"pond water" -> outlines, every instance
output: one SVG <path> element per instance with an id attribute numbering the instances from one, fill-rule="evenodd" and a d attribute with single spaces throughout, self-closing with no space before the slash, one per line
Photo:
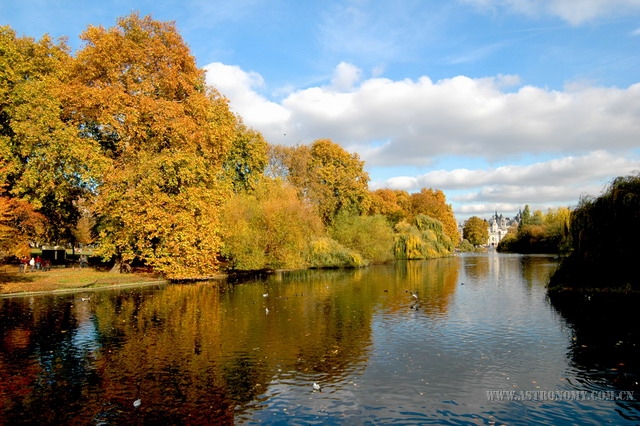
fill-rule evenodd
<path id="1" fill-rule="evenodd" d="M 614 324 L 591 328 L 560 313 L 547 300 L 544 286 L 557 261 L 548 256 L 503 255 L 494 252 L 435 260 L 402 262 L 356 270 L 300 271 L 271 274 L 241 283 L 217 282 L 171 285 L 49 296 L 0 299 L 0 424 L 404 424 L 639 424 L 640 406 L 637 400 L 638 322 L 616 319 Z"/>

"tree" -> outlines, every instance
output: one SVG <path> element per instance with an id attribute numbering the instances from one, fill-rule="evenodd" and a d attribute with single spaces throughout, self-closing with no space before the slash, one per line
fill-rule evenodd
<path id="1" fill-rule="evenodd" d="M 571 214 L 570 230 L 572 250 L 570 254 L 562 260 L 558 268 L 551 277 L 549 287 L 550 295 L 561 293 L 566 289 L 599 289 L 598 294 L 602 297 L 617 295 L 627 299 L 630 292 L 637 293 L 640 289 L 640 280 L 636 266 L 638 255 L 638 242 L 640 238 L 640 228 L 638 224 L 640 217 L 640 171 L 633 174 L 615 178 L 600 197 L 582 197 L 578 206 Z M 584 301 L 584 295 L 580 293 L 581 297 Z"/>
<path id="2" fill-rule="evenodd" d="M 231 269 L 244 270 L 257 270 L 271 268 L 297 268 L 306 267 L 306 255 L 311 241 L 322 232 L 322 225 L 312 206 L 300 199 L 295 188 L 280 180 L 264 179 L 252 193 L 238 193 L 232 196 L 225 205 L 223 211 L 224 239 L 223 255 L 229 260 Z"/>
<path id="3" fill-rule="evenodd" d="M 443 224 L 438 220 L 426 215 L 418 215 L 415 219 L 413 225 L 405 221 L 396 224 L 396 231 L 395 256 L 398 259 L 427 259 L 441 257 L 449 255 L 453 252 L 454 244 L 444 230 Z"/>
<path id="4" fill-rule="evenodd" d="M 37 41 L 30 38 L 18 38 L 9 27 L 0 27 L 0 115 L 0 181 L 4 183 L 9 196 L 26 200 L 48 220 L 46 239 L 54 242 L 71 240 L 71 232 L 79 216 L 75 200 L 92 192 L 94 179 L 101 173 L 97 148 L 91 141 L 83 141 L 78 137 L 77 130 L 62 114 L 64 97 L 67 93 L 67 82 L 71 58 L 65 43 L 53 44 L 48 35 Z"/>
<path id="5" fill-rule="evenodd" d="M 164 23 L 134 14 L 119 20 L 115 28 L 89 27 L 81 36 L 87 45 L 76 55 L 66 113 L 87 140 L 98 144 L 109 163 L 101 181 L 96 183 L 98 196 L 96 210 L 100 233 L 100 255 L 128 263 L 137 258 L 150 265 L 170 278 L 191 278 L 207 276 L 217 271 L 217 256 L 221 247 L 219 208 L 230 187 L 221 180 L 223 162 L 237 132 L 237 120 L 229 110 L 227 101 L 214 90 L 206 88 L 203 71 L 199 69 L 173 23 Z"/>
<path id="6" fill-rule="evenodd" d="M 5 258 L 11 256 L 21 257 L 30 255 L 30 242 L 39 240 L 43 236 L 44 232 L 45 219 L 44 216 L 36 212 L 31 204 L 25 201 L 5 196 L 0 196 L 0 257 Z"/>
<path id="7" fill-rule="evenodd" d="M 464 223 L 463 230 L 463 238 L 467 240 L 475 246 L 480 245 L 486 244 L 489 238 L 488 223 L 484 220 L 476 216 L 472 216 Z"/>
<path id="8" fill-rule="evenodd" d="M 395 224 L 407 218 L 410 214 L 411 206 L 411 202 L 409 193 L 403 190 L 395 190 L 383 188 L 371 192 L 371 201 L 369 213 L 372 214 L 381 214 L 387 217 L 390 222 Z"/>
<path id="9" fill-rule="evenodd" d="M 282 147 L 271 151 L 268 170 L 270 175 L 280 176 L 288 180 L 293 186 L 297 188 L 301 197 L 310 201 L 317 209 L 325 224 L 329 226 L 342 209 L 354 214 L 361 214 L 368 211 L 370 202 L 368 186 L 369 176 L 364 170 L 364 163 L 357 154 L 350 154 L 339 145 L 327 139 L 318 139 L 310 146 L 302 146 L 291 148 Z"/>
<path id="10" fill-rule="evenodd" d="M 254 130 L 248 128 L 239 120 L 233 140 L 232 145 L 225 159 L 223 166 L 225 173 L 225 177 L 231 184 L 235 192 L 246 192 L 255 190 L 259 182 L 263 175 L 268 162 L 268 145 L 261 134 Z"/>
<path id="11" fill-rule="evenodd" d="M 419 215 L 426 215 L 438 220 L 442 223 L 445 232 L 453 242 L 457 243 L 460 239 L 457 222 L 451 205 L 446 203 L 446 197 L 443 191 L 423 188 L 420 192 L 411 194 L 411 211 L 413 219 Z"/>
<path id="12" fill-rule="evenodd" d="M 385 262 L 393 259 L 394 233 L 392 228 L 383 215 L 355 215 L 342 211 L 335 218 L 330 231 L 331 237 L 345 247 L 356 251 L 361 254 L 363 258 L 370 262 L 379 263 Z"/>
<path id="13" fill-rule="evenodd" d="M 529 205 L 525 205 L 523 210 L 520 215 L 521 219 L 519 225 L 519 229 L 522 229 L 523 226 L 531 224 L 531 213 Z"/>

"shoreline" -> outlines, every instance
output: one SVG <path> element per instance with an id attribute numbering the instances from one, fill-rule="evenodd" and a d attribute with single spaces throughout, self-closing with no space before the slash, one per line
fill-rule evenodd
<path id="1" fill-rule="evenodd" d="M 155 285 L 161 287 L 171 283 L 167 280 L 159 280 L 155 281 L 146 281 L 126 283 L 98 285 L 97 287 L 86 287 L 64 288 L 56 289 L 52 290 L 32 291 L 5 293 L 0 293 L 0 299 L 25 297 L 66 295 L 67 294 L 86 292 L 93 292 L 105 290 L 112 290 L 141 287 L 146 287 Z"/>

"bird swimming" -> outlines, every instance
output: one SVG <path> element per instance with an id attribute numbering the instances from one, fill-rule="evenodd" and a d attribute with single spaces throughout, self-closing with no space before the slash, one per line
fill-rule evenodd
<path id="1" fill-rule="evenodd" d="M 322 390 L 322 388 L 318 383 L 314 382 L 313 385 L 313 390 L 316 391 L 321 392 Z"/>

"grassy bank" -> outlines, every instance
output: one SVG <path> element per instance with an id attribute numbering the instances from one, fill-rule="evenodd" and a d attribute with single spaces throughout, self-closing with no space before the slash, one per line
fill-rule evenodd
<path id="1" fill-rule="evenodd" d="M 27 272 L 28 273 L 19 272 L 17 267 L 13 265 L 5 265 L 0 268 L 0 296 L 16 294 L 75 291 L 103 288 L 125 286 L 149 283 L 162 283 L 166 281 L 161 277 L 153 274 L 143 273 L 120 274 L 96 270 L 92 268 L 55 268 L 49 271 Z"/>

